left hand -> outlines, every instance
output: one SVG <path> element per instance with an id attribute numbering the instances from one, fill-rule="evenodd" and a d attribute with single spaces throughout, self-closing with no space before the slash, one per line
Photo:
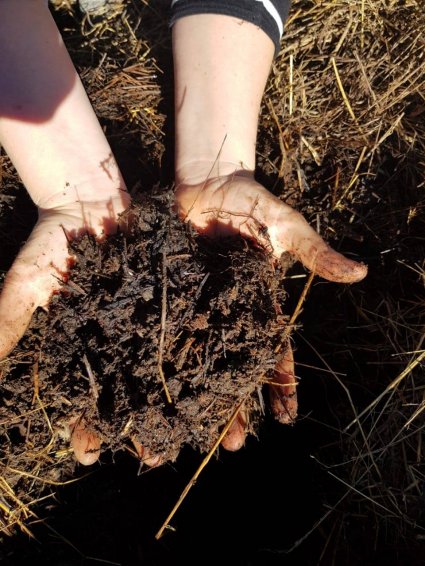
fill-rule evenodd
<path id="1" fill-rule="evenodd" d="M 63 191 L 59 192 L 54 205 L 39 208 L 39 219 L 30 237 L 22 248 L 7 274 L 0 295 L 0 360 L 6 357 L 14 348 L 26 330 L 36 309 L 41 307 L 47 311 L 52 296 L 63 289 L 63 284 L 69 276 L 70 269 L 74 261 L 69 249 L 69 241 L 86 233 L 91 233 L 101 240 L 116 231 L 119 225 L 125 230 L 125 219 L 119 217 L 129 205 L 130 197 L 124 189 L 118 196 L 90 202 L 80 202 Z M 70 441 L 76 458 L 82 465 L 89 465 L 97 461 L 100 451 L 101 440 L 87 425 L 81 417 L 76 417 L 69 422 Z"/>

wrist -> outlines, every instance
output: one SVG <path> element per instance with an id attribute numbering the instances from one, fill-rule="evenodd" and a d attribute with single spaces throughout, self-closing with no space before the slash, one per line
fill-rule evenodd
<path id="1" fill-rule="evenodd" d="M 83 199 L 75 189 L 68 188 L 68 191 L 63 191 L 53 194 L 43 202 L 38 204 L 38 224 L 53 226 L 60 225 L 71 238 L 84 233 L 90 233 L 98 237 L 114 233 L 120 223 L 120 215 L 126 211 L 130 204 L 130 196 L 125 189 L 106 191 L 102 194 L 93 193 L 90 195 L 86 190 Z"/>
<path id="2" fill-rule="evenodd" d="M 230 174 L 236 170 L 255 170 L 255 149 L 261 100 L 269 73 L 274 51 L 273 44 L 264 32 L 250 23 L 242 25 L 239 19 L 217 14 L 199 14 L 178 19 L 172 27 L 175 92 L 176 181 L 195 176 L 190 170 L 194 162 L 201 167 L 200 177 L 206 178 L 211 168 L 216 162 L 214 176 Z"/>
<path id="3" fill-rule="evenodd" d="M 241 161 L 224 161 L 216 159 L 200 159 L 198 160 L 192 160 L 181 164 L 177 163 L 175 174 L 175 179 L 176 191 L 183 185 L 200 185 L 212 181 L 231 179 L 236 176 L 241 177 L 253 178 L 254 174 L 254 170 Z"/>

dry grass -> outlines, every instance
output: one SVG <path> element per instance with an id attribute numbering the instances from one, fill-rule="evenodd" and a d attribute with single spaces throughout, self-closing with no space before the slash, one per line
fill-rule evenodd
<path id="1" fill-rule="evenodd" d="M 280 140 L 274 149 L 273 167 L 289 186 L 295 180 L 301 192 L 307 189 L 303 182 L 307 176 L 302 169 L 303 164 L 320 166 L 332 159 L 334 168 L 333 178 L 329 180 L 329 205 L 332 211 L 352 204 L 352 196 L 360 196 L 355 186 L 374 178 L 385 154 L 389 153 L 402 164 L 412 150 L 422 162 L 425 154 L 424 107 L 425 62 L 423 58 L 425 22 L 420 2 L 353 1 L 341 0 L 332 2 L 294 1 L 282 50 L 273 67 L 273 73 L 266 92 L 263 124 L 275 134 L 269 137 Z"/>
<path id="2" fill-rule="evenodd" d="M 425 162 L 425 19 L 421 2 L 373 1 L 352 2 L 343 0 L 328 2 L 294 1 L 281 53 L 274 64 L 265 99 L 262 126 L 269 134 L 261 140 L 267 171 L 282 180 L 275 183 L 276 190 L 287 196 L 288 187 L 292 189 L 291 197 L 309 216 L 328 239 L 348 237 L 349 241 L 372 242 L 381 255 L 381 274 L 372 273 L 362 289 L 351 293 L 361 340 L 360 344 L 348 344 L 353 352 L 347 357 L 367 359 L 359 384 L 346 382 L 334 374 L 344 400 L 338 410 L 339 434 L 336 443 L 319 451 L 320 464 L 342 488 L 328 510 L 302 541 L 325 523 L 330 525 L 324 543 L 324 554 L 350 536 L 348 532 L 354 516 L 365 515 L 374 528 L 377 541 L 382 533 L 401 538 L 407 533 L 416 540 L 424 539 L 422 502 L 425 476 L 423 435 L 425 402 L 423 380 L 425 326 L 424 288 L 425 276 L 423 225 Z M 344 518 L 339 529 L 334 529 L 335 516 Z M 334 345 L 334 352 L 347 349 L 347 344 Z M 322 365 L 332 372 L 332 367 L 322 357 Z M 318 193 L 322 195 L 319 206 L 315 199 Z"/>
<path id="3" fill-rule="evenodd" d="M 340 496 L 310 532 L 337 516 L 370 515 L 382 529 L 423 539 L 425 532 L 421 526 L 425 476 L 423 435 L 425 408 L 425 390 L 423 380 L 425 329 L 424 285 L 425 277 L 423 224 L 425 163 L 425 17 L 421 0 L 294 0 L 281 52 L 275 60 L 263 103 L 259 141 L 259 164 L 277 194 L 298 206 L 326 238 L 372 243 L 380 258 L 366 287 L 346 292 L 359 328 L 357 344 L 349 343 L 350 355 L 364 359 L 361 396 L 358 385 L 340 378 L 325 358 L 322 363 L 338 382 L 345 400 L 340 406 L 338 441 L 316 455 L 324 469 L 341 487 Z M 57 17 L 68 14 L 69 26 L 64 34 L 99 117 L 104 120 L 111 138 L 138 140 L 143 158 L 159 171 L 167 142 L 164 133 L 164 68 L 160 61 L 161 53 L 169 54 L 167 19 L 157 15 L 162 3 L 128 1 L 116 12 L 95 22 L 79 16 L 72 1 L 57 2 Z M 0 491 L 1 529 L 8 534 L 18 527 L 25 531 L 42 494 L 35 485 L 43 483 L 44 469 L 63 463 L 47 448 L 34 459 L 34 473 L 24 498 L 15 494 L 22 480 L 16 470 L 14 487 L 6 479 L 7 457 L 0 460 Z M 323 555 L 344 536 L 344 529 L 328 528 Z M 334 344 L 335 351 L 347 350 L 347 344 Z"/>

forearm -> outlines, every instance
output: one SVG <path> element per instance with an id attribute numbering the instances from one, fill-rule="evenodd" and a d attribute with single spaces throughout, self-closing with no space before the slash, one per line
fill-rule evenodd
<path id="1" fill-rule="evenodd" d="M 173 52 L 175 72 L 176 167 L 176 183 L 188 178 L 201 181 L 214 165 L 213 175 L 228 174 L 241 169 L 251 171 L 255 170 L 255 150 L 260 106 L 275 49 L 273 42 L 264 31 L 251 23 L 229 16 L 214 14 L 205 14 L 183 17 L 173 24 Z"/>
<path id="2" fill-rule="evenodd" d="M 35 203 L 43 209 L 80 202 L 97 202 L 111 199 L 118 202 L 122 199 L 124 184 L 121 174 L 76 71 L 72 63 L 45 1 L 41 0 L 1 0 L 0 5 L 0 141 L 12 161 Z"/>

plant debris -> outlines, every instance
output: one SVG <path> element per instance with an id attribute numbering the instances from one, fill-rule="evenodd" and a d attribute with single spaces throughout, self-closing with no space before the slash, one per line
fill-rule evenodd
<path id="1" fill-rule="evenodd" d="M 318 516 L 294 544 L 294 550 L 307 546 L 308 564 L 326 563 L 365 564 L 373 556 L 388 564 L 423 563 L 424 517 L 424 452 L 423 345 L 425 312 L 423 298 L 425 276 L 423 232 L 425 156 L 424 54 L 425 14 L 420 0 L 337 1 L 293 0 L 279 55 L 275 58 L 263 101 L 258 138 L 258 179 L 281 199 L 298 208 L 326 239 L 369 264 L 369 276 L 359 285 L 335 293 L 335 286 L 316 285 L 309 296 L 312 303 L 307 337 L 317 351 L 312 360 L 297 359 L 301 376 L 309 364 L 326 371 L 318 401 L 304 418 L 324 435 L 314 451 L 319 471 L 327 476 Z M 3 531 L 26 530 L 45 487 L 73 477 L 74 464 L 67 442 L 56 433 L 79 406 L 113 452 L 133 434 L 141 434 L 144 419 L 149 417 L 168 440 L 162 445 L 153 437 L 150 444 L 173 460 L 185 441 L 199 450 L 207 449 L 240 397 L 247 393 L 254 415 L 249 428 L 254 435 L 263 414 L 261 396 L 262 376 L 256 369 L 273 367 L 273 344 L 287 320 L 273 308 L 287 300 L 281 282 L 286 267 L 274 272 L 263 252 L 246 248 L 246 243 L 225 243 L 220 257 L 190 231 L 175 224 L 167 201 L 157 194 L 154 209 L 161 210 L 160 239 L 151 238 L 152 219 L 145 218 L 146 229 L 137 243 L 120 233 L 113 242 L 121 250 L 114 260 L 111 248 L 103 248 L 87 237 L 74 251 L 89 267 L 90 274 L 73 273 L 66 297 L 59 295 L 49 316 L 40 312 L 32 327 L 33 337 L 21 343 L 21 350 L 0 364 L 0 381 L 8 417 L 1 421 L 0 505 Z M 119 9 L 96 19 L 80 15 L 74 0 L 55 0 L 53 9 L 68 48 L 132 190 L 137 197 L 161 178 L 164 187 L 173 184 L 169 155 L 174 151 L 166 117 L 172 114 L 172 64 L 167 2 L 123 2 Z M 0 269 L 6 271 L 29 229 L 30 207 L 6 156 L 0 156 Z M 206 385 L 217 380 L 218 369 L 224 369 L 228 390 L 220 401 L 223 414 L 208 405 L 214 392 Z M 261 339 L 252 341 L 246 326 L 260 307 L 262 324 L 255 322 Z M 166 425 L 182 416 L 184 407 L 190 416 L 174 436 Z M 94 282 L 107 293 L 99 296 L 95 310 L 90 307 Z M 231 325 L 225 309 L 238 310 L 242 326 Z M 114 324 L 106 305 L 123 301 Z M 62 338 L 56 342 L 47 331 L 54 318 Z M 159 373 L 162 366 L 172 403 L 168 403 Z M 241 358 L 249 372 L 242 381 L 233 364 L 240 368 Z M 47 372 L 57 373 L 54 388 L 48 387 Z M 141 315 L 136 324 L 126 327 L 125 319 Z M 213 417 L 210 428 L 202 429 L 207 414 Z M 149 257 L 150 264 L 138 265 L 136 258 Z M 321 380 L 317 370 L 307 389 Z M 163 321 L 163 293 L 166 297 L 165 327 Z M 114 350 L 123 358 L 113 365 Z M 74 364 L 72 373 L 60 356 Z M 21 373 L 12 382 L 8 371 Z M 188 258 L 172 259 L 179 254 L 193 254 Z M 75 329 L 75 343 L 66 337 Z M 247 281 L 257 286 L 255 290 L 244 287 Z M 93 333 L 84 340 L 82 328 Z M 242 336 L 241 350 L 233 349 Z M 246 311 L 238 301 L 243 295 Z M 102 278 L 106 265 L 111 273 Z M 259 278 L 258 265 L 266 278 Z"/>
<path id="2" fill-rule="evenodd" d="M 70 244 L 76 263 L 63 292 L 54 298 L 48 314 L 40 312 L 10 360 L 10 367 L 1 384 L 3 400 L 0 416 L 1 422 L 19 421 L 14 442 L 5 442 L 10 459 L 17 458 L 13 468 L 24 463 L 18 459 L 31 428 L 32 444 L 42 447 L 49 445 L 49 454 L 54 457 L 63 447 L 60 442 L 70 418 L 82 417 L 101 438 L 104 449 L 121 450 L 129 439 L 135 439 L 152 454 L 160 455 L 163 462 L 176 460 L 182 446 L 187 444 L 202 452 L 208 451 L 237 404 L 244 398 L 251 414 L 250 429 L 253 434 L 264 409 L 261 386 L 272 376 L 275 363 L 274 349 L 281 343 L 287 319 L 282 313 L 285 300 L 284 279 L 290 260 L 276 264 L 263 250 L 255 249 L 242 239 L 213 240 L 195 234 L 171 210 L 172 194 L 168 191 L 145 197 L 131 208 L 133 224 L 129 234 L 120 233 L 100 243 L 88 235 Z M 34 411 L 34 397 L 42 404 L 42 410 Z M 22 358 L 28 373 L 22 377 Z"/>

